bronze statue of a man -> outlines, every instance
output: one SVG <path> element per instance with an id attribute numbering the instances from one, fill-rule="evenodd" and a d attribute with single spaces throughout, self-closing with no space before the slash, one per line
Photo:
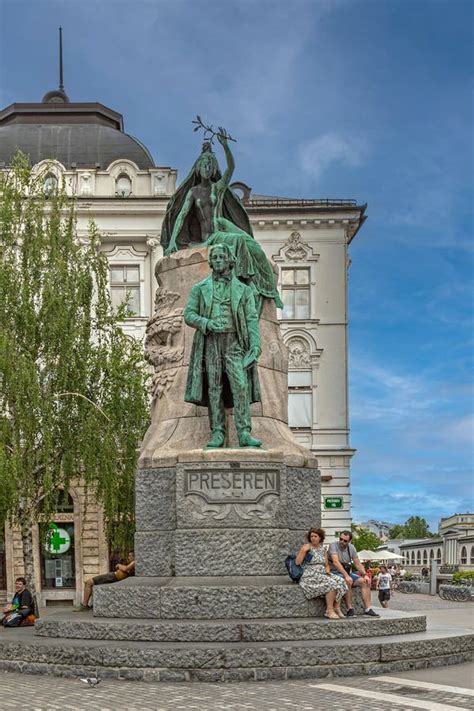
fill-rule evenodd
<path id="1" fill-rule="evenodd" d="M 206 447 L 211 448 L 223 447 L 225 440 L 225 407 L 234 407 L 234 419 L 240 447 L 261 447 L 261 441 L 251 436 L 250 404 L 261 400 L 256 363 L 261 352 L 258 316 L 252 288 L 241 282 L 233 273 L 234 257 L 229 245 L 215 245 L 210 248 L 208 260 L 213 273 L 192 288 L 184 313 L 185 323 L 196 329 L 191 354 L 185 396 L 185 401 L 208 407 L 212 436 Z"/>

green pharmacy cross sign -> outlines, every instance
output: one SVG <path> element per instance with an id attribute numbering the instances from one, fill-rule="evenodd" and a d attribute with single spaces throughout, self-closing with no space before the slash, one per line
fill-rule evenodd
<path id="1" fill-rule="evenodd" d="M 70 546 L 70 537 L 68 533 L 65 529 L 61 529 L 54 523 L 49 523 L 48 528 L 49 530 L 47 536 L 45 547 L 48 552 L 60 554 L 66 552 Z"/>
<path id="2" fill-rule="evenodd" d="M 324 497 L 324 509 L 343 509 L 343 496 L 333 496 L 331 497 Z"/>

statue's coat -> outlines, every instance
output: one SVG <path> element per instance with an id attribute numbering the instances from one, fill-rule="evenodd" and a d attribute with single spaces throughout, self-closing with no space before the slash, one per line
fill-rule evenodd
<path id="1" fill-rule="evenodd" d="M 211 275 L 192 287 L 184 313 L 184 320 L 190 326 L 196 329 L 194 336 L 190 360 L 184 401 L 203 406 L 208 406 L 208 392 L 204 353 L 207 321 L 211 316 L 211 312 L 213 296 L 213 277 Z M 260 345 L 259 323 L 252 289 L 232 276 L 230 285 L 231 293 L 231 306 L 238 339 L 245 355 L 252 347 L 259 349 Z M 256 362 L 247 369 L 247 375 L 250 391 L 250 402 L 257 402 L 261 400 L 259 383 Z M 232 395 L 229 384 L 224 376 L 224 407 L 233 407 Z"/>

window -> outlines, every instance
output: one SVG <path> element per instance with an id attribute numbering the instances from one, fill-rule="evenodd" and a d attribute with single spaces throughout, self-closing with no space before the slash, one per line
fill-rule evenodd
<path id="1" fill-rule="evenodd" d="M 461 564 L 465 565 L 466 563 L 467 565 L 467 550 L 465 546 L 463 546 L 461 550 Z"/>
<path id="2" fill-rule="evenodd" d="M 58 185 L 58 181 L 55 175 L 49 172 L 44 179 L 43 188 L 45 196 L 48 197 L 57 190 Z"/>
<path id="3" fill-rule="evenodd" d="M 296 428 L 311 428 L 312 424 L 312 399 L 311 376 L 311 371 L 290 371 L 288 373 L 288 404 L 289 426 Z"/>
<path id="4" fill-rule="evenodd" d="M 427 564 L 428 560 L 428 555 L 426 550 L 424 550 L 423 553 L 423 563 L 426 564 Z"/>
<path id="5" fill-rule="evenodd" d="M 415 563 L 415 553 L 413 550 L 411 553 L 411 564 L 414 565 Z"/>
<path id="6" fill-rule="evenodd" d="M 128 175 L 124 174 L 120 174 L 116 180 L 116 195 L 119 197 L 130 197 L 132 190 L 132 184 L 131 180 Z"/>
<path id="7" fill-rule="evenodd" d="M 132 315 L 140 315 L 140 269 L 138 265 L 114 265 L 110 267 L 110 279 L 112 303 L 114 307 L 118 307 L 128 298 L 128 306 Z"/>
<path id="8" fill-rule="evenodd" d="M 441 550 L 439 547 L 437 551 L 437 555 L 436 559 L 438 563 L 441 563 L 442 561 L 442 555 Z"/>
<path id="9" fill-rule="evenodd" d="M 310 268 L 282 268 L 282 298 L 284 305 L 282 316 L 283 319 L 310 319 Z"/>
<path id="10" fill-rule="evenodd" d="M 417 553 L 417 565 L 420 565 L 421 563 L 421 551 L 418 550 Z"/>
<path id="11" fill-rule="evenodd" d="M 430 561 L 434 559 L 434 551 L 432 548 L 430 551 Z"/>
<path id="12" fill-rule="evenodd" d="M 470 555 L 470 564 L 473 565 L 474 565 L 474 546 L 471 546 Z"/>

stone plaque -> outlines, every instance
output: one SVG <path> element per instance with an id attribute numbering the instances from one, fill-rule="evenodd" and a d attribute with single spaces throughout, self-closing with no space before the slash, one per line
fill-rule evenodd
<path id="1" fill-rule="evenodd" d="M 184 470 L 184 495 L 200 496 L 207 504 L 256 503 L 269 494 L 280 496 L 280 470 L 272 468 L 264 469 L 251 468 L 247 469 L 209 468 L 194 468 Z"/>

